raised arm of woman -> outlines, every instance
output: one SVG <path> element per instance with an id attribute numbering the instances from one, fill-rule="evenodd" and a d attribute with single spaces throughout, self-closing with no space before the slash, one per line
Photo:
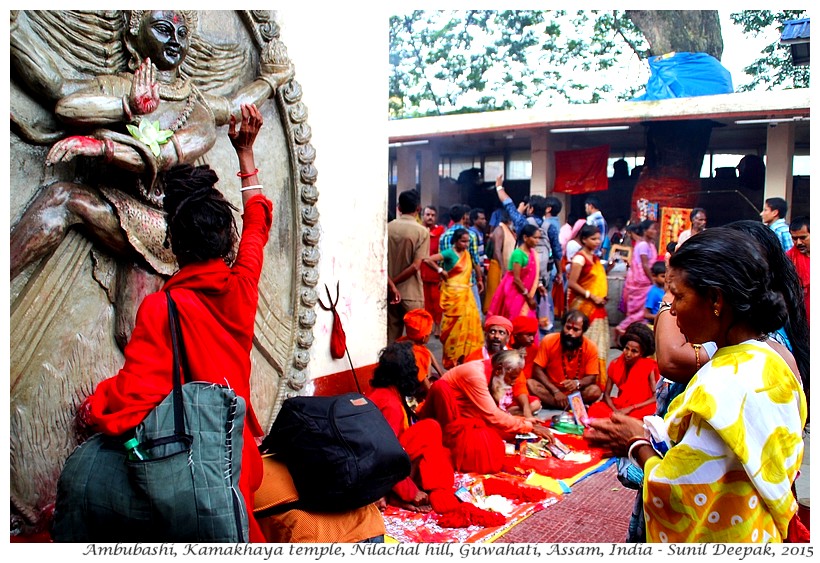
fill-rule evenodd
<path id="1" fill-rule="evenodd" d="M 263 124 L 263 118 L 256 105 L 241 105 L 241 122 L 238 129 L 236 118 L 231 115 L 228 135 L 237 155 L 239 162 L 239 170 L 237 174 L 241 180 L 242 203 L 244 207 L 252 196 L 262 194 L 262 186 L 258 178 L 258 170 L 255 165 L 253 146 L 258 133 Z"/>

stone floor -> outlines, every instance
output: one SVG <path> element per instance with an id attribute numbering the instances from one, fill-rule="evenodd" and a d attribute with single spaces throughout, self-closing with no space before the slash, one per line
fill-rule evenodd
<path id="1" fill-rule="evenodd" d="M 571 493 L 564 494 L 559 502 L 531 516 L 502 536 L 496 542 L 505 543 L 618 543 L 625 541 L 630 516 L 636 492 L 621 485 L 617 478 L 616 468 L 612 466 L 604 471 L 593 475 L 574 485 Z"/>

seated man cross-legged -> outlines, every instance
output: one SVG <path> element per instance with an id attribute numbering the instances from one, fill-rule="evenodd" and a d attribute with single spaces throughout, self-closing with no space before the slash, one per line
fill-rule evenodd
<path id="1" fill-rule="evenodd" d="M 589 321 L 583 313 L 577 310 L 570 310 L 565 315 L 561 332 L 547 335 L 542 340 L 533 363 L 532 376 L 528 381 L 529 392 L 538 397 L 545 408 L 566 409 L 569 404 L 567 395 L 580 390 L 584 404 L 589 405 L 601 398 L 602 390 L 597 384 L 599 377 L 598 351 L 596 345 L 584 335 L 589 326 Z"/>

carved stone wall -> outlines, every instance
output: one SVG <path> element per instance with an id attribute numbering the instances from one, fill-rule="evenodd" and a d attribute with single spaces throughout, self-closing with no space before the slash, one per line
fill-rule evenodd
<path id="1" fill-rule="evenodd" d="M 124 258 L 99 247 L 80 229 L 72 229 L 53 253 L 26 268 L 11 284 L 10 353 L 11 533 L 26 533 L 42 528 L 54 499 L 55 487 L 63 462 L 78 442 L 74 421 L 76 408 L 100 380 L 115 375 L 124 358 L 114 339 L 113 272 Z M 302 392 L 308 376 L 317 294 L 320 227 L 316 205 L 318 194 L 310 128 L 297 75 L 261 106 L 265 122 L 254 149 L 266 195 L 274 201 L 274 223 L 265 253 L 252 356 L 252 399 L 261 423 L 268 428 L 285 398 Z M 44 157 L 52 142 L 66 134 L 51 112 L 54 103 L 24 81 L 16 70 L 27 61 L 13 58 L 11 78 L 10 193 L 10 219 L 12 228 L 43 187 L 59 180 L 73 180 L 84 167 L 94 166 L 93 161 L 45 168 Z M 227 97 L 257 75 L 260 51 L 280 34 L 273 14 L 265 11 L 201 11 L 198 15 L 197 39 L 217 48 L 239 47 L 246 60 L 233 79 L 213 84 L 197 84 L 201 91 Z M 61 33 L 41 17 L 27 12 L 13 12 L 11 31 L 36 53 L 46 53 L 71 79 L 83 79 L 93 74 L 64 57 L 53 35 Z M 218 131 L 215 146 L 196 163 L 208 162 L 221 178 L 218 188 L 241 209 L 235 156 L 223 126 Z M 102 26 L 120 21 L 121 13 L 111 11 L 56 14 L 55 20 Z M 110 58 L 117 43 L 113 39 L 102 56 Z M 196 84 L 197 66 L 187 69 Z"/>

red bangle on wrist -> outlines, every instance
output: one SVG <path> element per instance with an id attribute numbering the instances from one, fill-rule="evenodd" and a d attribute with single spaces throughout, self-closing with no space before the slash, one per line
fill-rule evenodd
<path id="1" fill-rule="evenodd" d="M 251 177 L 257 174 L 259 170 L 257 169 L 259 168 L 255 168 L 253 172 L 245 173 L 241 171 L 237 172 L 237 176 L 240 178 L 246 178 Z"/>

